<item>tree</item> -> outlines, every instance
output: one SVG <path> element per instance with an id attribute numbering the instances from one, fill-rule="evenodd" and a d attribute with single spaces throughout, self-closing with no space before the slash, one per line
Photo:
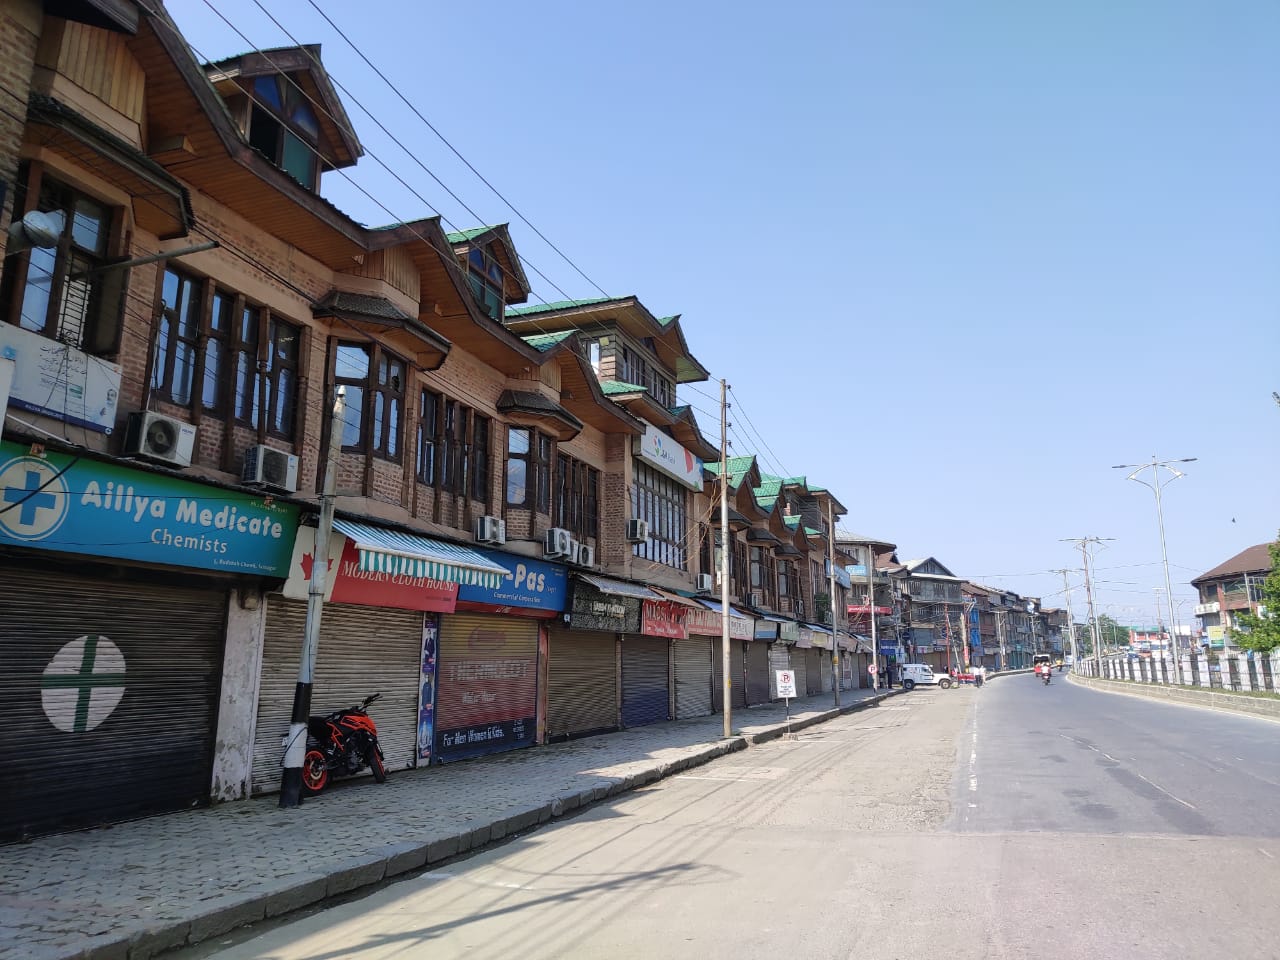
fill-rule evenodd
<path id="1" fill-rule="evenodd" d="M 1129 627 L 1121 625 L 1108 615 L 1103 613 L 1096 618 L 1099 639 L 1103 649 L 1125 646 L 1129 645 Z"/>
<path id="2" fill-rule="evenodd" d="M 1280 535 L 1270 547 L 1271 570 L 1263 582 L 1261 590 L 1260 613 L 1239 614 L 1235 618 L 1237 626 L 1228 631 L 1232 641 L 1241 648 L 1266 654 L 1280 646 Z"/>

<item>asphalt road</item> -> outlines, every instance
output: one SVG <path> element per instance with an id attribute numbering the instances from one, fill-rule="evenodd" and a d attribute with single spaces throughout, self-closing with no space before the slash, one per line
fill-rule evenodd
<path id="1" fill-rule="evenodd" d="M 369 896 L 188 950 L 185 958 L 288 960 L 487 957 L 552 958 L 929 958 L 1280 957 L 1280 843 L 1277 839 L 1280 725 L 1109 695 L 1055 681 L 1048 689 L 1028 675 L 995 680 L 982 690 L 916 691 L 872 709 L 724 758 L 476 855 L 389 885 Z"/>

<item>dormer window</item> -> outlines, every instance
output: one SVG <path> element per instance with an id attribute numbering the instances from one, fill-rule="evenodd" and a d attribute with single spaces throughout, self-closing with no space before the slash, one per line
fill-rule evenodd
<path id="1" fill-rule="evenodd" d="M 468 279 L 474 295 L 486 314 L 492 319 L 500 319 L 503 315 L 505 299 L 502 266 L 483 248 L 473 248 L 467 255 Z"/>
<path id="2" fill-rule="evenodd" d="M 305 187 L 311 190 L 317 189 L 320 161 L 316 149 L 319 139 L 319 124 L 315 113 L 299 86 L 284 75 L 254 77 L 252 88 L 253 101 L 249 129 L 249 141 L 251 145 Z"/>

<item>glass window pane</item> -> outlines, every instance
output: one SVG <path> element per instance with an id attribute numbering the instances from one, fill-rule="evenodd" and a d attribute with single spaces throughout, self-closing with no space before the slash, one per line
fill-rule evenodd
<path id="1" fill-rule="evenodd" d="M 179 298 L 176 308 L 178 323 L 178 336 L 187 339 L 194 339 L 198 332 L 198 326 L 196 317 L 198 305 L 194 302 L 197 288 L 195 284 L 184 278 L 181 283 Z"/>
<path id="2" fill-rule="evenodd" d="M 382 450 L 383 419 L 385 410 L 385 396 L 379 391 L 373 391 L 373 412 L 370 425 L 372 437 L 372 445 L 374 450 Z"/>
<path id="3" fill-rule="evenodd" d="M 527 465 L 525 461 L 516 459 L 507 461 L 507 503 L 514 505 L 525 505 L 527 497 Z"/>
<path id="4" fill-rule="evenodd" d="M 345 392 L 346 402 L 342 435 L 342 447 L 356 447 L 360 445 L 364 395 L 363 387 L 348 385 Z"/>
<path id="5" fill-rule="evenodd" d="M 307 101 L 302 100 L 292 108 L 289 119 L 313 141 L 318 140 L 319 128 L 317 117 Z M 297 94 L 300 99 L 301 94 Z"/>
<path id="6" fill-rule="evenodd" d="M 259 379 L 256 372 L 256 363 L 253 357 L 244 352 L 240 352 L 237 357 L 235 408 L 235 414 L 238 419 L 256 424 L 257 419 Z"/>
<path id="7" fill-rule="evenodd" d="M 530 431 L 526 429 L 511 428 L 508 432 L 508 453 L 512 455 L 527 455 L 530 449 Z"/>
<path id="8" fill-rule="evenodd" d="M 84 198 L 77 198 L 72 220 L 72 242 L 83 250 L 98 256 L 103 256 L 106 250 L 108 217 L 105 208 L 98 204 Z"/>
<path id="9" fill-rule="evenodd" d="M 195 350 L 191 345 L 178 340 L 174 346 L 174 371 L 171 398 L 175 403 L 183 405 L 190 403 L 192 383 L 195 363 Z"/>
<path id="10" fill-rule="evenodd" d="M 56 264 L 56 251 L 48 249 L 36 248 L 31 251 L 19 325 L 24 329 L 39 332 L 44 330 L 47 319 L 53 274 Z"/>
<path id="11" fill-rule="evenodd" d="M 368 378 L 369 370 L 369 355 L 368 348 L 363 346 L 350 344 L 340 344 L 336 350 L 335 373 L 336 377 L 343 380 L 364 380 Z"/>
<path id="12" fill-rule="evenodd" d="M 283 109 L 278 81 L 276 76 L 260 76 L 254 79 L 253 94 L 255 99 L 278 110 Z"/>
<path id="13" fill-rule="evenodd" d="M 305 187 L 313 188 L 315 184 L 315 160 L 312 148 L 290 131 L 282 131 L 283 139 L 283 147 L 280 165 L 283 170 Z"/>
<path id="14" fill-rule="evenodd" d="M 212 303 L 212 314 L 210 318 L 210 328 L 212 332 L 223 333 L 228 329 L 230 313 L 233 305 L 232 299 L 221 292 L 215 292 Z"/>
<path id="15" fill-rule="evenodd" d="M 398 441 L 400 426 L 400 402 L 398 398 L 392 397 L 389 402 L 389 409 L 387 443 L 386 453 L 391 457 L 395 457 L 399 455 Z"/>
<path id="16" fill-rule="evenodd" d="M 203 406 L 207 409 L 220 409 L 222 400 L 222 343 L 212 338 L 206 341 L 204 360 L 204 374 L 201 393 Z"/>
<path id="17" fill-rule="evenodd" d="M 242 313 L 240 326 L 239 337 L 241 344 L 248 346 L 256 346 L 258 342 L 258 313 L 256 308 L 250 307 L 245 307 Z"/>

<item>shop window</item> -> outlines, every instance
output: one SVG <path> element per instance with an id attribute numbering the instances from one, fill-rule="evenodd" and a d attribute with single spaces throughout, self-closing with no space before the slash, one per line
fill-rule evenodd
<path id="1" fill-rule="evenodd" d="M 370 453 L 383 459 L 399 461 L 401 452 L 400 436 L 402 427 L 406 363 L 375 344 L 338 343 L 335 354 L 334 383 L 345 387 L 346 405 L 342 439 L 342 449 Z"/>
<path id="2" fill-rule="evenodd" d="M 256 429 L 258 425 L 260 406 L 259 344 L 262 311 L 259 307 L 245 305 L 240 308 L 232 334 L 232 346 L 235 375 L 234 416 L 236 420 Z"/>
<path id="3" fill-rule="evenodd" d="M 528 428 L 510 427 L 508 431 L 506 501 L 509 506 L 521 507 L 543 513 L 550 512 L 550 466 L 553 444 L 550 438 Z"/>
<path id="4" fill-rule="evenodd" d="M 51 248 L 36 247 L 6 260 L 0 298 L 4 305 L 3 317 L 24 329 L 96 355 L 113 354 L 117 350 L 124 307 L 124 288 L 128 271 L 121 268 L 102 269 L 107 265 L 114 211 L 105 204 L 26 167 L 19 173 L 25 184 L 15 199 L 15 212 L 23 209 L 29 190 L 37 191 L 36 209 L 48 215 L 58 228 L 58 242 Z"/>
<path id="5" fill-rule="evenodd" d="M 552 507 L 552 525 L 571 530 L 582 539 L 598 537 L 598 502 L 599 472 L 586 464 L 562 453 L 556 459 L 556 468 L 553 480 Z"/>
<path id="6" fill-rule="evenodd" d="M 632 547 L 635 556 L 678 569 L 687 569 L 687 491 L 675 481 L 645 464 L 637 462 L 632 490 L 632 517 L 649 521 L 649 539 Z"/>
<path id="7" fill-rule="evenodd" d="M 490 448 L 491 420 L 479 414 L 473 414 L 471 454 L 471 498 L 486 505 L 489 500 L 490 472 Z"/>

